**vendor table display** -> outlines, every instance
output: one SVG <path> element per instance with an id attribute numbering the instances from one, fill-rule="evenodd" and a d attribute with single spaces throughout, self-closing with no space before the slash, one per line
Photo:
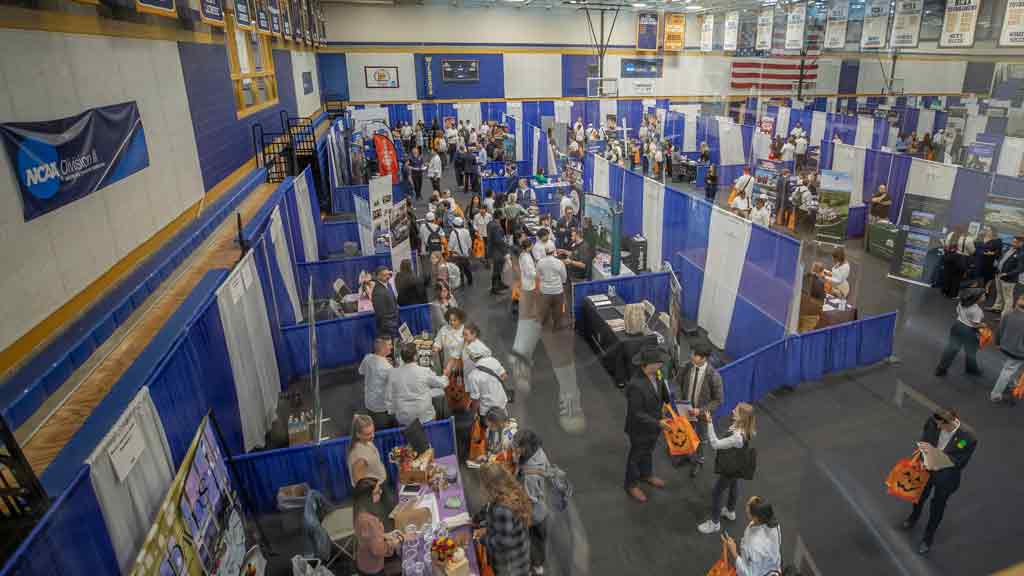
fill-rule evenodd
<path id="1" fill-rule="evenodd" d="M 632 357 L 647 346 L 659 344 L 657 333 L 633 335 L 626 333 L 624 319 L 624 301 L 618 296 L 593 295 L 584 299 L 582 317 L 577 319 L 577 325 L 585 339 L 590 343 L 600 357 L 602 364 L 618 386 L 624 385 L 633 375 Z"/>
<path id="2" fill-rule="evenodd" d="M 866 251 L 887 260 L 891 259 L 894 253 L 894 248 L 898 231 L 898 227 L 887 220 L 877 220 L 868 224 L 866 230 Z"/>
<path id="3" fill-rule="evenodd" d="M 821 280 L 811 277 L 810 290 L 806 290 L 801 294 L 800 315 L 798 330 L 801 333 L 856 320 L 858 316 L 858 310 L 847 301 L 828 295 L 823 298 L 818 297 L 822 289 L 820 283 L 816 288 L 814 283 Z"/>
<path id="4" fill-rule="evenodd" d="M 408 526 L 396 525 L 396 529 L 401 530 L 405 538 L 402 551 L 403 573 L 408 576 L 428 576 L 432 574 L 457 575 L 479 575 L 479 569 L 475 551 L 472 545 L 461 548 L 464 560 L 460 562 L 456 557 L 460 555 L 448 544 L 448 538 L 458 548 L 457 544 L 459 535 L 471 535 L 472 528 L 456 455 L 438 458 L 435 462 L 448 471 L 447 477 L 449 481 L 431 486 L 420 484 L 419 496 L 406 496 L 404 484 L 401 491 L 400 505 L 429 509 L 430 521 L 412 530 Z M 449 561 L 435 567 L 435 557 L 447 557 Z"/>

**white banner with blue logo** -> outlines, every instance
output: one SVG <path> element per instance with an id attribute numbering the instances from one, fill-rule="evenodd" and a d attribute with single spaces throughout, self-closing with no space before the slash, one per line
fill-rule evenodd
<path id="1" fill-rule="evenodd" d="M 12 167 L 16 172 L 22 199 L 25 222 L 31 220 L 95 192 L 147 167 L 149 162 L 144 130 L 136 101 L 91 109 L 79 115 L 51 121 L 0 124 L 0 132 Z"/>

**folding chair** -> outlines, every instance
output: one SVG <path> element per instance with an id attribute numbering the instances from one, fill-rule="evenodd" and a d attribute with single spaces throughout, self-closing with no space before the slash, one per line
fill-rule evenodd
<path id="1" fill-rule="evenodd" d="M 334 551 L 326 565 L 331 566 L 339 558 L 344 555 L 354 562 L 355 558 L 355 536 L 353 510 L 352 506 L 347 506 L 334 509 L 323 518 L 321 525 L 326 532 Z"/>

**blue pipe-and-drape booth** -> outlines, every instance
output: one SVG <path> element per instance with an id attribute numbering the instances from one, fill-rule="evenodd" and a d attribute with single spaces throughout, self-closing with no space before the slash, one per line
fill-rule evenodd
<path id="1" fill-rule="evenodd" d="M 380 252 L 370 256 L 363 256 L 325 260 L 297 264 L 297 281 L 301 298 L 304 302 L 311 282 L 313 289 L 313 295 L 315 299 L 323 299 L 332 298 L 335 293 L 333 285 L 336 279 L 342 279 L 353 293 L 359 290 L 358 278 L 361 272 L 373 274 L 376 268 L 380 266 L 392 267 L 391 252 Z"/>
<path id="2" fill-rule="evenodd" d="M 643 118 L 643 108 L 641 100 L 617 100 L 617 125 L 620 127 L 626 127 L 629 131 L 630 137 L 635 137 Z"/>
<path id="3" fill-rule="evenodd" d="M 897 312 L 885 314 L 778 339 L 734 360 L 721 368 L 725 398 L 715 417 L 725 418 L 739 402 L 757 402 L 773 391 L 784 386 L 796 386 L 803 382 L 819 380 L 827 374 L 870 365 L 883 361 L 892 354 Z"/>
<path id="4" fill-rule="evenodd" d="M 711 149 L 711 158 L 713 163 L 718 165 L 719 186 L 728 186 L 742 175 L 743 169 L 747 165 L 754 131 L 754 126 L 743 126 L 732 122 L 711 117 L 707 117 L 705 121 L 708 128 L 708 142 Z"/>
<path id="5" fill-rule="evenodd" d="M 387 105 L 389 124 L 392 129 L 393 129 L 399 126 L 399 124 L 409 124 L 413 123 L 413 114 L 409 104 L 389 104 Z"/>
<path id="6" fill-rule="evenodd" d="M 627 303 L 634 303 L 649 300 L 659 312 L 668 312 L 671 298 L 671 280 L 668 272 L 656 272 L 639 274 L 631 276 L 622 276 L 609 279 L 581 282 L 572 285 L 573 311 L 576 318 L 582 317 L 584 299 L 588 296 L 596 294 L 606 294 L 610 288 L 614 288 L 615 294 L 623 299 Z"/>
<path id="7" fill-rule="evenodd" d="M 621 201 L 623 209 L 622 224 L 622 236 L 631 236 L 643 233 L 644 197 L 644 178 L 641 174 L 622 168 Z"/>
<path id="8" fill-rule="evenodd" d="M 364 356 L 373 350 L 373 341 L 376 336 L 375 319 L 373 311 L 350 316 L 315 322 L 318 365 L 321 369 L 330 369 L 358 364 Z M 309 323 L 282 327 L 285 352 L 288 356 L 297 376 L 310 374 Z M 407 324 L 413 334 L 419 334 L 425 331 L 433 333 L 430 304 L 399 307 L 400 322 Z"/>
<path id="9" fill-rule="evenodd" d="M 0 572 L 4 576 L 40 576 L 51 575 L 74 576 L 90 576 L 120 574 L 120 567 L 91 479 L 88 465 L 80 465 L 74 472 L 67 489 L 61 492 L 25 540 L 21 542 Z"/>
<path id="10" fill-rule="evenodd" d="M 350 214 L 355 212 L 355 205 L 353 199 L 354 194 L 364 198 L 369 195 L 367 183 L 362 185 L 350 185 L 335 187 L 331 195 L 332 214 Z"/>
<path id="11" fill-rule="evenodd" d="M 232 457 L 238 487 L 251 497 L 254 514 L 260 515 L 276 512 L 277 494 L 282 487 L 306 482 L 310 488 L 320 491 L 333 503 L 341 503 L 349 498 L 352 488 L 346 459 L 351 437 L 344 437 L 316 444 L 265 451 Z M 427 439 L 434 451 L 436 459 L 456 454 L 456 443 L 452 419 L 431 421 L 424 424 Z M 397 468 L 385 458 L 393 448 L 406 445 L 402 429 L 377 430 L 373 442 L 384 458 L 389 478 L 394 485 L 397 481 Z"/>

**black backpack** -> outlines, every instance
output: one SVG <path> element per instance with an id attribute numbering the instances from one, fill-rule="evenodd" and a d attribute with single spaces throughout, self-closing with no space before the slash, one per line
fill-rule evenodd
<path id="1" fill-rule="evenodd" d="M 443 247 L 440 227 L 436 227 L 431 228 L 428 224 L 428 235 L 426 241 L 426 246 L 428 253 L 439 252 L 443 251 Z"/>

